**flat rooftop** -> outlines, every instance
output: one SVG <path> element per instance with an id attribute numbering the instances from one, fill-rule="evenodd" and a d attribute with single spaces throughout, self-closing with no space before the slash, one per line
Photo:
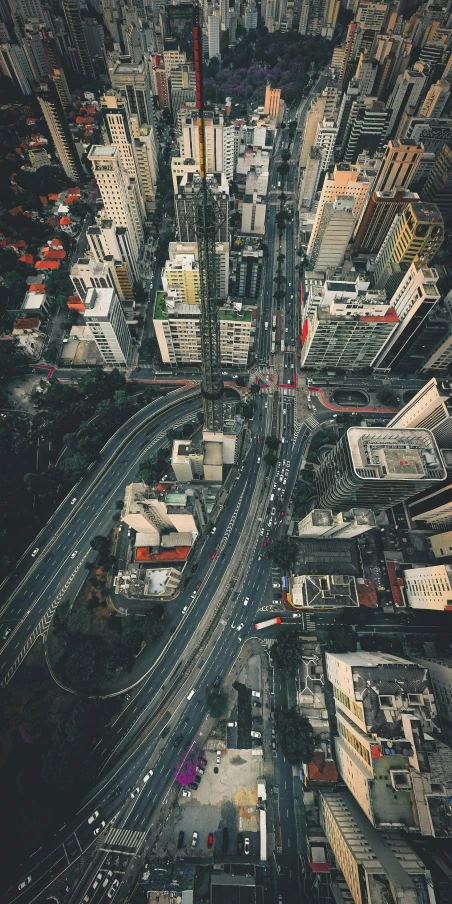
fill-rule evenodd
<path id="1" fill-rule="evenodd" d="M 90 151 L 88 156 L 91 159 L 98 157 L 113 157 L 117 152 L 117 147 L 113 145 L 108 146 L 93 146 Z"/>
<path id="2" fill-rule="evenodd" d="M 371 428 L 351 427 L 347 432 L 347 438 L 355 472 L 361 479 L 402 480 L 424 479 L 433 480 L 443 480 L 448 475 L 434 438 L 430 431 L 420 428 Z"/>

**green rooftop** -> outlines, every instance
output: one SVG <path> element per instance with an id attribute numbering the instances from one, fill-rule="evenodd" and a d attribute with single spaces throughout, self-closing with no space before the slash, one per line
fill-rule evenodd
<path id="1" fill-rule="evenodd" d="M 242 311 L 241 315 L 237 310 L 223 309 L 218 310 L 219 319 L 224 321 L 241 322 L 251 322 L 252 318 L 252 311 Z M 168 320 L 168 315 L 166 308 L 166 293 L 162 291 L 157 293 L 154 312 L 154 319 L 163 320 Z M 201 314 L 190 314 L 173 312 L 171 316 L 175 318 L 187 319 L 198 318 Z"/>
<path id="2" fill-rule="evenodd" d="M 154 313 L 154 318 L 164 320 L 162 319 L 167 319 L 167 314 L 165 309 L 165 305 L 166 293 L 162 292 L 158 292 L 156 298 Z"/>
<path id="3" fill-rule="evenodd" d="M 239 321 L 246 322 L 250 322 L 252 318 L 252 311 L 244 311 L 240 314 L 234 310 L 225 310 L 219 309 L 219 320 L 226 320 L 238 322 Z"/>

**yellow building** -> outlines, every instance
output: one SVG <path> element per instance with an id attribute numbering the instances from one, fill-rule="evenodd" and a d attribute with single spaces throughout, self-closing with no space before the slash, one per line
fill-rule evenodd
<path id="1" fill-rule="evenodd" d="M 387 281 L 391 266 L 395 264 L 410 263 L 416 260 L 428 265 L 434 257 L 444 240 L 444 224 L 442 214 L 436 205 L 418 201 L 410 203 L 394 222 L 382 247 L 375 261 L 374 278 L 374 285 L 378 288 L 384 287 Z"/>
<path id="2" fill-rule="evenodd" d="M 188 305 L 194 305 L 199 303 L 200 281 L 200 276 L 199 265 L 194 254 L 176 254 L 173 260 L 167 260 L 162 275 L 162 282 L 165 292 L 169 292 L 177 297 L 178 302 Z M 170 290 L 176 290 L 173 294 Z"/>

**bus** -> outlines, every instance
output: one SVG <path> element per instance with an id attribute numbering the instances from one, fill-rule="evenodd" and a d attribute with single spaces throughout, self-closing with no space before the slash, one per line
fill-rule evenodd
<path id="1" fill-rule="evenodd" d="M 276 313 L 272 318 L 272 326 L 274 330 L 276 327 Z"/>
<path id="2" fill-rule="evenodd" d="M 276 342 L 272 341 L 271 346 L 271 354 L 274 354 L 275 352 L 275 343 Z"/>
<path id="3" fill-rule="evenodd" d="M 285 344 L 284 340 L 281 340 L 281 354 L 284 354 L 285 350 Z"/>
<path id="4" fill-rule="evenodd" d="M 276 618 L 269 619 L 259 623 L 255 623 L 254 626 L 255 629 L 258 630 L 266 628 L 276 624 L 281 624 L 282 622 L 281 617 L 274 617 Z"/>

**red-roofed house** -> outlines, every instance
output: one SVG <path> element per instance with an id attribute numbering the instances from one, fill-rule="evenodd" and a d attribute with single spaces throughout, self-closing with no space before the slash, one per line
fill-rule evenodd
<path id="1" fill-rule="evenodd" d="M 61 226 L 66 226 L 70 225 L 71 221 L 70 217 L 64 216 L 60 218 L 60 222 L 59 220 Z"/>
<path id="2" fill-rule="evenodd" d="M 373 580 L 368 578 L 366 579 L 358 578 L 356 581 L 356 586 L 359 605 L 364 607 L 373 608 L 378 606 L 378 601 L 376 589 Z"/>
<path id="3" fill-rule="evenodd" d="M 80 195 L 81 191 L 80 187 L 78 187 L 76 186 L 69 189 L 68 193 L 71 195 Z"/>
<path id="4" fill-rule="evenodd" d="M 45 253 L 45 260 L 63 260 L 66 256 L 66 251 L 62 250 L 55 250 L 57 249 L 49 251 L 46 255 Z"/>
<path id="5" fill-rule="evenodd" d="M 25 253 L 18 259 L 22 262 L 31 265 L 35 264 L 34 263 L 34 259 L 32 255 L 27 253 Z"/>
<path id="6" fill-rule="evenodd" d="M 44 283 L 40 283 L 38 284 L 34 284 L 30 285 L 29 290 L 31 292 L 44 293 L 46 288 Z"/>
<path id="7" fill-rule="evenodd" d="M 47 204 L 47 196 L 39 196 L 39 198 L 42 204 Z"/>
<path id="8" fill-rule="evenodd" d="M 28 318 L 19 318 L 16 323 L 16 329 L 25 330 L 31 330 L 39 328 L 41 322 L 39 318 L 34 318 L 30 317 Z"/>
<path id="9" fill-rule="evenodd" d="M 58 269 L 59 267 L 59 261 L 37 261 L 35 267 L 37 270 L 52 269 Z"/>
<path id="10" fill-rule="evenodd" d="M 85 312 L 85 306 L 82 301 L 78 295 L 74 295 L 68 297 L 67 307 L 72 310 L 75 310 L 81 313 Z"/>
<path id="11" fill-rule="evenodd" d="M 334 759 L 327 759 L 323 749 L 315 750 L 311 762 L 307 764 L 303 764 L 304 784 L 310 788 L 328 788 L 333 789 L 338 781 L 339 775 Z"/>
<path id="12" fill-rule="evenodd" d="M 53 238 L 50 243 L 50 247 L 51 246 L 54 248 L 62 249 L 64 247 L 63 246 L 60 239 L 56 238 Z"/>
<path id="13" fill-rule="evenodd" d="M 49 200 L 55 201 L 58 200 L 58 194 L 56 193 L 49 193 L 48 198 L 49 196 Z"/>
<path id="14" fill-rule="evenodd" d="M 75 121 L 76 121 L 77 124 L 83 124 L 84 120 L 82 116 L 77 116 Z"/>
<path id="15" fill-rule="evenodd" d="M 386 567 L 390 582 L 392 595 L 394 603 L 397 607 L 405 607 L 406 603 L 404 593 L 404 579 L 398 575 L 398 568 L 397 563 L 386 561 Z"/>

